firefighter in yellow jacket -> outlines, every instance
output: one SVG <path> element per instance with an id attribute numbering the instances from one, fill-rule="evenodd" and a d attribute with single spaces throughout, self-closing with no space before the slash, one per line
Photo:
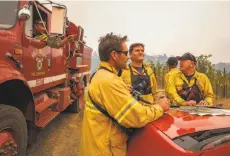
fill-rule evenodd
<path id="1" fill-rule="evenodd" d="M 129 49 L 129 54 L 131 59 L 131 63 L 127 66 L 129 67 L 125 69 L 122 71 L 122 77 L 125 83 L 128 85 L 133 86 L 131 87 L 141 93 L 142 96 L 141 96 L 144 100 L 145 101 L 140 101 L 144 104 L 148 102 L 153 103 L 154 101 L 154 95 L 156 94 L 157 90 L 157 82 L 153 71 L 150 67 L 143 63 L 144 59 L 144 44 L 140 43 L 135 43 L 131 45 Z"/>
<path id="2" fill-rule="evenodd" d="M 41 49 L 47 46 L 50 46 L 54 48 L 60 48 L 65 44 L 68 42 L 73 42 L 73 40 L 76 40 L 76 35 L 70 35 L 67 37 L 63 39 L 58 42 L 55 40 L 49 41 L 49 44 L 48 42 L 48 38 L 46 26 L 46 22 L 40 19 L 36 19 L 34 25 L 34 38 L 32 39 L 28 39 L 27 37 L 27 42 L 29 42 L 29 44 L 38 49 Z"/>
<path id="3" fill-rule="evenodd" d="M 80 156 L 125 156 L 127 147 L 126 146 L 127 136 L 121 129 L 121 127 L 130 128 L 137 128 L 145 126 L 148 123 L 161 117 L 165 111 L 169 109 L 168 100 L 164 101 L 161 103 L 147 107 L 142 105 L 133 98 L 122 78 L 118 76 L 119 70 L 125 68 L 128 58 L 127 54 L 128 54 L 126 42 L 126 36 L 122 37 L 110 33 L 105 36 L 100 38 L 99 49 L 99 56 L 101 61 L 100 68 L 94 75 L 91 80 L 86 97 L 86 103 L 85 105 L 81 139 L 80 152 Z"/>
<path id="4" fill-rule="evenodd" d="M 173 100 L 171 104 L 176 105 L 213 105 L 214 96 L 212 87 L 210 82 L 208 78 L 205 74 L 197 72 L 195 69 L 197 61 L 196 60 L 195 56 L 194 56 L 190 53 L 186 53 L 181 57 L 179 58 L 180 62 L 180 68 L 181 72 L 177 73 L 175 76 L 175 80 L 170 81 L 170 85 L 168 87 L 168 91 L 167 93 L 172 99 Z"/>
<path id="5" fill-rule="evenodd" d="M 46 22 L 39 19 L 38 18 L 35 22 L 34 27 L 35 32 L 34 34 L 34 38 L 37 40 L 43 41 L 47 41 L 47 37 L 48 37 L 46 33 Z"/>
<path id="6" fill-rule="evenodd" d="M 169 69 L 169 71 L 164 77 L 164 87 L 166 94 L 170 100 L 171 101 L 172 101 L 172 97 L 170 97 L 168 93 L 169 91 L 168 89 L 170 88 L 168 87 L 170 83 L 170 81 L 174 81 L 175 79 L 175 75 L 181 71 L 177 68 L 178 64 L 178 59 L 175 57 L 171 57 L 166 61 L 168 62 L 166 62 Z"/>

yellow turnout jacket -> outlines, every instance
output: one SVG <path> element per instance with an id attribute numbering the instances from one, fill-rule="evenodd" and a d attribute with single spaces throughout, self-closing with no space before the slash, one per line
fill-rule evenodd
<path id="1" fill-rule="evenodd" d="M 173 81 L 173 77 L 169 82 L 170 82 L 167 89 L 167 93 L 172 99 L 172 103 L 170 104 L 177 105 L 182 105 L 185 100 L 184 100 L 178 95 L 177 91 L 179 91 L 183 89 L 182 85 L 184 84 L 183 79 L 188 85 L 188 87 L 190 87 L 195 83 L 195 79 L 200 90 L 204 96 L 205 99 L 204 100 L 208 102 L 211 106 L 213 104 L 214 96 L 213 90 L 210 82 L 208 78 L 205 74 L 195 71 L 195 73 L 189 83 L 187 79 L 185 76 L 182 72 L 180 72 L 175 75 L 175 79 Z"/>
<path id="2" fill-rule="evenodd" d="M 147 72 L 150 77 L 150 80 L 151 86 L 150 86 L 152 90 L 152 94 L 142 95 L 142 98 L 145 100 L 153 103 L 154 101 L 154 96 L 156 95 L 157 91 L 157 82 L 154 74 L 152 68 L 144 64 L 144 68 L 145 68 Z M 130 69 L 127 68 L 122 71 L 122 73 L 121 77 L 122 77 L 124 82 L 126 83 L 124 84 L 132 85 L 131 80 L 131 73 Z M 134 75 L 138 75 L 139 74 L 137 70 L 132 66 L 131 66 Z M 145 75 L 145 72 L 143 68 L 142 70 L 142 74 Z"/>
<path id="3" fill-rule="evenodd" d="M 101 62 L 99 66 L 107 68 L 109 71 L 102 69 L 98 70 L 94 76 L 88 88 L 88 92 L 89 92 L 93 100 L 105 110 L 121 125 L 127 128 L 139 128 L 144 126 L 148 123 L 152 121 L 157 119 L 163 115 L 163 109 L 158 105 L 144 106 L 138 102 L 133 98 L 121 77 L 117 76 L 117 71 L 111 66 L 106 62 Z M 113 121 L 95 108 L 87 93 L 86 99 L 82 129 L 81 141 L 80 150 L 80 156 L 126 156 L 126 145 L 127 137 Z"/>
<path id="4" fill-rule="evenodd" d="M 168 93 L 169 93 L 169 87 L 171 82 L 169 81 L 174 81 L 175 79 L 175 75 L 181 71 L 177 68 L 173 68 L 171 69 L 170 70 L 165 76 L 164 79 L 164 86 L 165 92 L 170 100 L 171 101 L 172 101 L 172 97 L 170 97 Z"/>

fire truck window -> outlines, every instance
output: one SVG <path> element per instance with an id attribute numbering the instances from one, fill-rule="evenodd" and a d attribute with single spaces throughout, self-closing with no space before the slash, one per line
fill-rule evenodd
<path id="1" fill-rule="evenodd" d="M 34 5 L 30 7 L 31 17 L 26 23 L 26 27 L 25 31 L 27 36 L 30 37 L 35 37 L 36 31 L 34 29 L 35 23 L 37 20 L 41 20 L 40 16 L 41 15 L 42 19 L 45 23 L 46 24 L 46 28 L 48 31 L 47 27 L 48 29 L 47 24 L 47 14 L 45 12 L 38 8 L 38 11 L 37 10 L 36 6 Z M 39 13 L 38 12 L 39 11 Z M 40 13 L 40 15 L 39 14 Z"/>
<path id="2" fill-rule="evenodd" d="M 0 29 L 8 29 L 12 28 L 15 24 L 17 19 L 17 15 L 19 8 L 18 1 L 0 1 Z"/>
<path id="3" fill-rule="evenodd" d="M 35 23 L 37 20 L 41 20 L 40 16 L 43 18 L 41 19 L 45 22 L 45 26 L 48 32 L 48 24 L 47 26 L 48 22 L 47 19 L 48 17 L 46 13 L 40 9 L 38 7 L 39 13 L 38 12 L 35 6 L 33 6 L 33 18 L 34 16 L 33 21 L 33 28 L 34 30 Z M 37 31 L 33 30 L 33 37 L 35 37 L 36 32 Z M 39 14 L 40 12 L 40 15 Z"/>

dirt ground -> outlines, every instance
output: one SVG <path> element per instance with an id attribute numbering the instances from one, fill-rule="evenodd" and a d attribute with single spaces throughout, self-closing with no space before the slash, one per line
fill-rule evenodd
<path id="1" fill-rule="evenodd" d="M 83 113 L 76 114 L 66 113 L 68 112 L 63 112 L 46 127 L 42 129 L 38 136 L 38 138 L 35 144 L 32 148 L 28 155 L 29 156 L 77 156 L 79 153 L 80 140 L 81 134 L 81 130 Z M 230 109 L 230 99 L 223 99 L 221 100 L 216 100 L 215 103 L 218 104 L 224 104 L 224 105 L 226 109 Z"/>
<path id="2" fill-rule="evenodd" d="M 217 99 L 219 100 L 215 100 L 214 103 L 217 104 L 223 104 L 225 109 L 230 109 L 230 99 Z"/>
<path id="3" fill-rule="evenodd" d="M 63 112 L 46 127 L 39 132 L 37 141 L 36 142 L 32 148 L 27 156 L 77 156 L 79 153 L 80 139 L 81 133 L 82 121 L 83 113 L 76 114 L 66 113 L 68 112 Z"/>

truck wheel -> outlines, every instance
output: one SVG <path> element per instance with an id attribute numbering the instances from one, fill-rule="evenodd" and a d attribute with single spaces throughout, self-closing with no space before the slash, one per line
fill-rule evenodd
<path id="1" fill-rule="evenodd" d="M 14 107 L 6 105 L 0 104 L 0 155 L 21 156 L 26 156 L 27 138 L 27 127 L 25 119 L 21 111 Z"/>
<path id="2" fill-rule="evenodd" d="M 79 102 L 79 98 L 76 99 L 78 100 L 76 100 L 69 106 L 68 111 L 72 113 L 76 113 L 80 112 L 80 108 L 79 105 L 80 107 Z"/>

